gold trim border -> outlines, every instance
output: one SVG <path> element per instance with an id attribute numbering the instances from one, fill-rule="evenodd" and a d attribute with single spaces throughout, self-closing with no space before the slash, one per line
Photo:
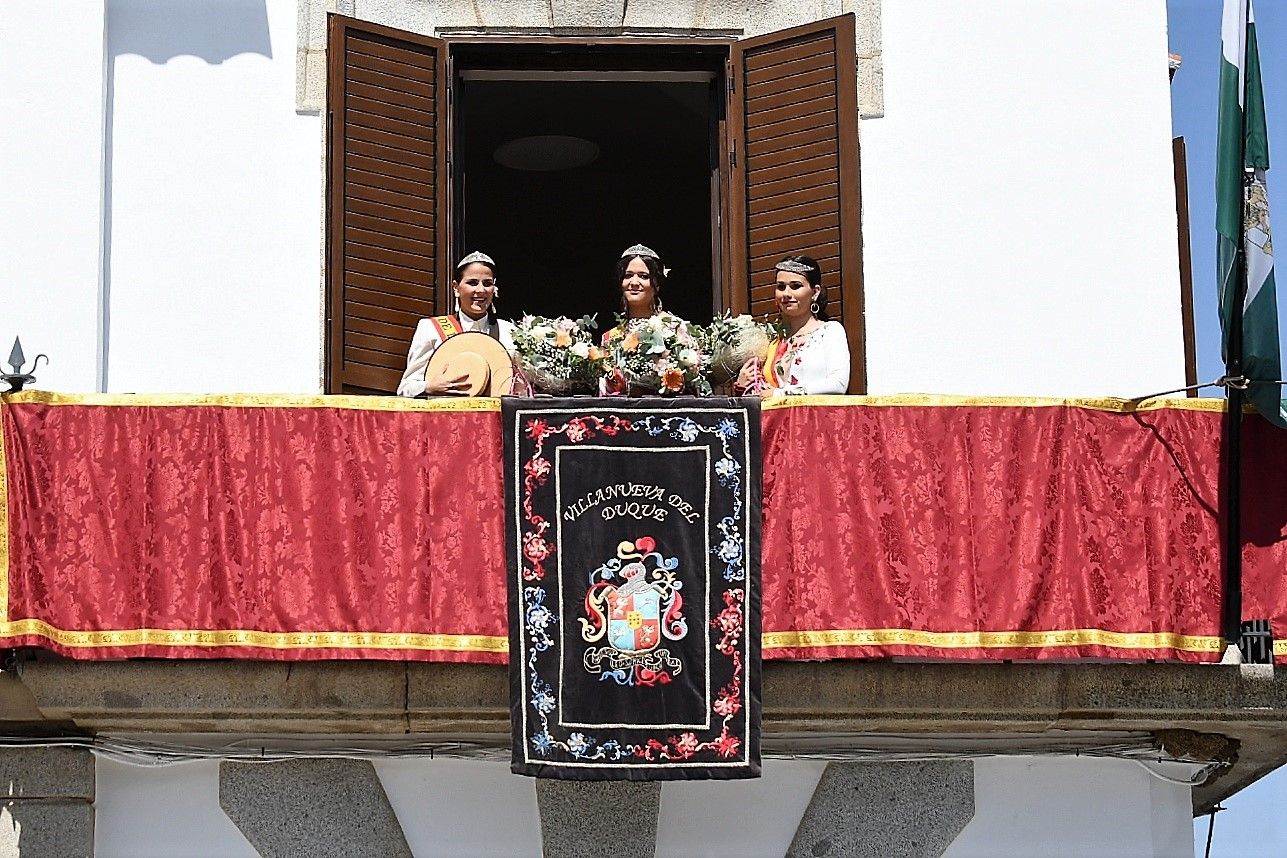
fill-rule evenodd
<path id="1" fill-rule="evenodd" d="M 771 397 L 762 400 L 761 410 L 773 410 L 812 406 L 831 407 L 1001 407 L 1024 408 L 1068 407 L 1119 413 L 1131 413 L 1164 410 L 1223 412 L 1225 400 L 1214 398 L 1154 398 L 1141 402 L 1113 397 L 1083 398 L 1030 397 L 1024 396 L 973 396 L 942 394 L 892 394 L 861 396 L 837 395 L 811 395 Z"/>
<path id="2" fill-rule="evenodd" d="M 1219 636 L 1187 635 L 1171 632 L 1127 633 L 1093 629 L 1000 632 L 996 631 L 954 632 L 937 632 L 901 629 L 870 629 L 866 630 L 813 630 L 763 633 L 762 649 L 850 647 L 896 644 L 951 649 L 1035 648 L 1089 645 L 1123 649 L 1172 649 L 1189 652 L 1218 653 L 1223 651 L 1223 639 Z"/>
<path id="3" fill-rule="evenodd" d="M 349 410 L 391 412 L 500 412 L 500 399 L 484 397 L 468 398 L 412 399 L 402 397 L 306 394 L 236 393 L 195 394 L 185 393 L 62 393 L 37 390 L 29 390 L 11 394 L 0 394 L 0 401 L 12 404 L 175 407 L 196 406 L 259 408 L 331 408 Z M 1113 397 L 1083 398 L 972 396 L 941 394 L 892 394 L 865 396 L 830 395 L 781 396 L 762 399 L 761 410 L 775 410 L 802 407 L 1068 407 L 1122 413 L 1131 413 L 1171 409 L 1187 411 L 1223 412 L 1225 400 L 1214 398 L 1153 398 L 1142 403 Z"/>
<path id="4" fill-rule="evenodd" d="M 186 630 L 144 629 L 88 631 L 60 629 L 39 619 L 0 622 L 0 638 L 34 635 L 69 648 L 95 648 L 141 646 L 208 647 L 238 646 L 271 649 L 381 649 L 429 651 L 508 653 L 508 640 L 506 636 L 383 632 L 270 632 L 254 630 Z M 1222 637 L 1162 633 L 1125 633 L 1091 629 L 1014 632 L 935 632 L 905 629 L 870 629 L 866 630 L 821 630 L 770 632 L 762 636 L 762 649 L 857 647 L 895 644 L 950 649 L 1026 649 L 1086 645 L 1139 650 L 1171 649 L 1199 653 L 1220 653 L 1224 647 Z M 1287 642 L 1275 642 L 1275 655 L 1287 655 Z"/>
<path id="5" fill-rule="evenodd" d="M 466 652 L 507 653 L 508 641 L 505 636 L 384 632 L 271 632 L 255 630 L 179 630 L 157 629 L 103 630 L 97 631 L 63 630 L 37 618 L 0 622 L 0 638 L 24 635 L 35 635 L 69 648 L 91 648 L 140 646 L 211 647 L 240 646 L 273 649 L 359 649 L 363 648 Z"/>
<path id="6" fill-rule="evenodd" d="M 175 407 L 207 406 L 245 408 L 322 408 L 382 412 L 500 412 L 500 399 L 483 397 L 463 398 L 414 399 L 391 396 L 223 393 L 209 394 L 165 393 L 126 394 L 116 393 L 61 393 L 38 390 L 30 390 L 12 394 L 0 394 L 0 401 L 11 404 L 37 404 L 55 406 L 120 406 Z"/>

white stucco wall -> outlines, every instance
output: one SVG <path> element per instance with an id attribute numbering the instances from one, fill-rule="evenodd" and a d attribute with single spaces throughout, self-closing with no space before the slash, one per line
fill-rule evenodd
<path id="1" fill-rule="evenodd" d="M 107 385 L 111 391 L 319 391 L 321 335 L 322 119 L 295 113 L 295 4 L 286 0 L 237 0 L 158 3 L 147 0 L 109 0 L 107 45 L 112 71 L 110 101 L 110 336 Z"/>
<path id="2" fill-rule="evenodd" d="M 7 361 L 15 335 L 20 336 L 29 361 L 43 351 L 52 359 L 37 371 L 42 387 L 79 391 L 95 390 L 100 259 L 100 204 L 104 86 L 104 0 L 71 0 L 54 4 L 39 0 L 8 0 L 0 5 L 0 361 Z"/>
<path id="3" fill-rule="evenodd" d="M 872 394 L 909 391 L 1023 395 L 1141 395 L 1184 384 L 1164 0 L 998 3 L 987 0 L 899 0 L 882 4 L 885 117 L 862 122 L 861 148 L 868 375 Z"/>
<path id="4" fill-rule="evenodd" d="M 1193 777 L 1194 767 L 1183 764 L 1142 763 L 1126 760 L 1061 757 L 992 757 L 975 761 L 975 815 L 943 854 L 943 858 L 1032 858 L 1037 855 L 1064 858 L 1098 858 L 1109 855 L 1136 858 L 1186 858 L 1193 855 L 1191 787 L 1178 782 Z"/>
<path id="5" fill-rule="evenodd" d="M 318 391 L 321 365 L 322 118 L 295 112 L 297 3 L 290 0 L 81 1 L 64 4 L 10 2 L 0 8 L 0 292 L 0 359 L 19 331 L 30 354 L 47 351 L 54 363 L 39 374 L 42 388 L 92 390 L 98 373 L 112 391 Z M 871 393 L 910 391 L 1027 395 L 1137 395 L 1184 383 L 1163 0 L 1027 3 L 1023 14 L 986 0 L 902 0 L 880 7 L 886 115 L 862 122 L 862 182 L 868 373 Z M 110 336 L 98 345 L 100 269 Z"/>
<path id="6" fill-rule="evenodd" d="M 945 858 L 1020 856 L 1175 858 L 1192 855 L 1191 789 L 1175 781 L 1192 777 L 1195 765 L 1150 763 L 1155 775 L 1133 760 L 1061 757 L 992 757 L 974 762 L 974 815 L 947 848 Z M 533 780 L 512 775 L 506 762 L 443 758 L 376 761 L 375 768 L 412 851 L 415 855 L 540 855 L 541 833 Z M 96 767 L 95 842 L 97 856 L 225 857 L 256 854 L 219 806 L 219 762 L 205 761 L 162 767 L 133 765 L 100 756 Z M 766 760 L 763 779 L 752 781 L 666 783 L 662 786 L 656 849 L 658 857 L 782 855 L 787 851 L 825 765 L 822 761 Z M 898 800 L 895 796 L 866 796 L 875 801 Z"/>

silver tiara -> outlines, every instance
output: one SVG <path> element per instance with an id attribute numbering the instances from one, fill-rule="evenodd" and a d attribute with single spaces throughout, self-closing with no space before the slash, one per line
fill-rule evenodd
<path id="1" fill-rule="evenodd" d="M 495 269 L 495 262 L 491 257 L 480 251 L 474 251 L 462 259 L 457 266 L 457 270 L 461 269 L 473 263 L 481 262 Z"/>
<path id="2" fill-rule="evenodd" d="M 621 258 L 644 257 L 655 259 L 659 259 L 658 254 L 654 251 L 646 246 L 641 244 L 635 244 L 623 252 Z"/>
<path id="3" fill-rule="evenodd" d="M 777 263 L 774 269 L 801 275 L 805 275 L 816 269 L 811 266 L 790 259 Z"/>

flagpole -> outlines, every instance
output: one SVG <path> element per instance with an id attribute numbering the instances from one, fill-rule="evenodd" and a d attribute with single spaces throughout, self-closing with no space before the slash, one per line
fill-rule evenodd
<path id="1" fill-rule="evenodd" d="M 1225 466 L 1225 571 L 1222 628 L 1227 646 L 1237 647 L 1241 640 L 1243 595 L 1242 588 L 1241 515 L 1241 479 L 1243 407 L 1246 385 L 1243 378 L 1244 336 L 1244 307 L 1247 290 L 1245 247 L 1245 224 L 1248 182 L 1244 155 L 1237 233 L 1232 272 L 1234 291 L 1229 312 L 1226 366 Z"/>
<path id="2" fill-rule="evenodd" d="M 1242 565 L 1240 516 L 1242 415 L 1245 386 L 1241 378 L 1243 370 L 1243 308 L 1246 292 L 1246 276 L 1243 243 L 1239 241 L 1234 254 L 1234 294 L 1230 309 L 1229 332 L 1226 365 L 1225 487 L 1224 498 L 1226 530 L 1224 559 L 1225 571 L 1222 626 L 1225 642 L 1236 647 L 1241 639 L 1242 610 Z M 1240 207 L 1239 232 L 1241 237 L 1246 203 Z"/>

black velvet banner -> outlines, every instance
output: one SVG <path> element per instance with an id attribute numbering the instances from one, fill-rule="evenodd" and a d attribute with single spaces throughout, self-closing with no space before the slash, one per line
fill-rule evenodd
<path id="1" fill-rule="evenodd" d="M 503 400 L 506 494 L 513 771 L 520 774 L 570 779 L 656 779 L 742 778 L 759 776 L 760 660 L 760 419 L 757 399 L 507 399 Z"/>

